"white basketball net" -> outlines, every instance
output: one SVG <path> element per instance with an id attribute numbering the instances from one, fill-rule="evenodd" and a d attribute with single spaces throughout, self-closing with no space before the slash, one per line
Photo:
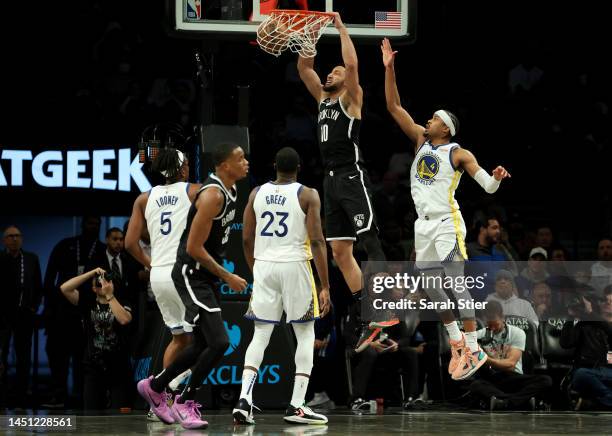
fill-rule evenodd
<path id="1" fill-rule="evenodd" d="M 295 53 L 299 53 L 302 57 L 309 58 L 316 56 L 316 44 L 326 26 L 334 20 L 332 14 L 314 13 L 310 13 L 303 11 L 277 10 L 273 10 L 270 14 L 259 26 L 257 32 L 257 41 L 259 45 L 264 51 L 277 57 L 288 48 Z"/>

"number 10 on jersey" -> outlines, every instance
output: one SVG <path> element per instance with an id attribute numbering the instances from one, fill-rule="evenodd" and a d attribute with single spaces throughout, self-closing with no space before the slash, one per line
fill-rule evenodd
<path id="1" fill-rule="evenodd" d="M 328 125 L 325 124 L 321 126 L 321 130 L 320 141 L 322 142 L 326 142 L 328 139 Z"/>

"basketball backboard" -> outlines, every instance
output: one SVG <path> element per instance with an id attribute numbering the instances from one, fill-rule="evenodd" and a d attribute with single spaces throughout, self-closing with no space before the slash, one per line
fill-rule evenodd
<path id="1" fill-rule="evenodd" d="M 351 36 L 357 39 L 378 41 L 383 37 L 388 37 L 399 42 L 412 42 L 415 37 L 415 0 L 248 0 L 167 0 L 170 25 L 175 34 L 191 37 L 213 37 L 220 39 L 239 37 L 254 38 L 258 26 L 271 9 L 305 9 L 324 12 L 339 12 Z M 338 32 L 332 24 L 324 30 L 323 37 L 337 36 Z"/>

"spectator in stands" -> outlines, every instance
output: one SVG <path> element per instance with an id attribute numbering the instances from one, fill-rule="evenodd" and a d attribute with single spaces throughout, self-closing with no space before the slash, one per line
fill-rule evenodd
<path id="1" fill-rule="evenodd" d="M 535 247 L 530 252 L 526 267 L 521 272 L 516 281 L 517 286 L 521 296 L 528 297 L 535 284 L 546 280 L 549 276 L 546 266 L 546 261 L 548 258 L 548 253 L 543 247 Z"/>
<path id="2" fill-rule="evenodd" d="M 552 295 L 552 290 L 546 282 L 539 282 L 534 285 L 531 295 L 531 302 L 534 310 L 540 321 L 546 321 L 549 317 L 560 316 L 558 306 L 553 304 Z"/>
<path id="3" fill-rule="evenodd" d="M 536 246 L 543 248 L 549 253 L 554 243 L 554 236 L 551 227 L 544 225 L 546 226 L 541 226 L 537 228 L 536 233 Z"/>
<path id="4" fill-rule="evenodd" d="M 586 298 L 581 299 L 583 303 L 580 307 L 572 306 L 567 310 L 575 319 L 564 323 L 561 333 L 560 343 L 563 348 L 574 348 L 574 366 L 575 370 L 572 377 L 572 388 L 579 393 L 580 399 L 577 405 L 577 410 L 589 407 L 589 402 L 593 400 L 605 408 L 612 409 L 612 286 L 608 286 L 604 291 L 604 300 L 600 299 L 599 305 L 600 315 L 595 317 L 591 316 L 593 312 L 593 304 Z M 586 318 L 595 318 L 587 321 Z"/>
<path id="5" fill-rule="evenodd" d="M 488 369 L 479 371 L 477 375 L 478 379 L 470 384 L 469 391 L 478 399 L 483 400 L 490 410 L 513 408 L 519 408 L 527 406 L 532 410 L 536 408 L 536 397 L 542 397 L 552 385 L 552 379 L 546 375 L 524 375 L 522 368 L 522 354 L 525 350 L 526 338 L 525 332 L 517 327 L 506 324 L 502 305 L 492 300 L 487 304 L 484 314 L 487 328 L 478 330 L 478 339 L 483 349 L 488 354 L 488 359 L 485 365 Z"/>
<path id="6" fill-rule="evenodd" d="M 470 290 L 473 298 L 477 300 L 482 301 L 486 295 L 490 293 L 495 286 L 494 279 L 498 271 L 505 267 L 506 255 L 495 247 L 499 243 L 501 234 L 501 226 L 498 220 L 495 216 L 490 215 L 478 220 L 475 225 L 478 232 L 476 240 L 467 244 L 467 253 L 470 260 L 470 264 L 466 266 L 466 271 L 469 275 L 483 277 L 485 285 L 480 294 L 477 289 Z"/>
<path id="7" fill-rule="evenodd" d="M 592 265 L 591 272 L 590 286 L 596 291 L 600 293 L 600 295 L 607 286 L 612 284 L 612 238 L 606 238 L 599 240 L 597 252 L 598 261 Z"/>
<path id="8" fill-rule="evenodd" d="M 23 407 L 26 405 L 31 365 L 31 347 L 34 324 L 34 318 L 40 304 L 42 296 L 42 284 L 41 273 L 38 256 L 22 249 L 23 235 L 17 226 L 10 226 L 5 229 L 3 236 L 4 251 L 0 252 L 0 276 L 1 280 L 0 291 L 2 298 L 2 307 L 0 314 L 0 330 L 4 330 L 4 334 L 0 334 L 1 367 L 8 369 L 8 358 L 10 341 L 12 336 L 16 359 L 16 384 L 11 388 L 14 392 L 17 406 Z M 0 386 L 2 386 L 2 396 L 7 393 L 9 389 L 4 388 L 7 374 L 0 369 Z"/>
<path id="9" fill-rule="evenodd" d="M 324 317 L 320 318 L 315 321 L 315 336 L 313 368 L 310 377 L 310 382 L 308 388 L 309 393 L 307 397 L 314 393 L 314 395 L 307 405 L 310 407 L 319 407 L 324 405 L 329 409 L 335 406 L 326 389 L 335 385 L 333 364 L 337 341 L 335 325 L 335 316 L 333 304 L 329 311 Z"/>
<path id="10" fill-rule="evenodd" d="M 495 278 L 495 293 L 489 295 L 486 300 L 488 302 L 498 302 L 503 307 L 503 311 L 506 316 L 517 316 L 526 318 L 538 325 L 538 318 L 533 308 L 529 302 L 523 299 L 518 297 L 516 285 L 512 274 L 506 270 L 499 270 Z"/>
<path id="11" fill-rule="evenodd" d="M 125 293 L 129 295 L 136 295 L 140 286 L 138 276 L 138 269 L 128 253 L 124 249 L 124 234 L 122 230 L 116 227 L 112 227 L 106 233 L 106 249 L 103 255 L 95 257 L 87 269 L 93 269 L 98 267 L 112 273 L 112 279 L 115 290 L 121 293 Z"/>
<path id="12" fill-rule="evenodd" d="M 569 260 L 569 256 L 566 249 L 559 245 L 557 245 L 550 248 L 550 254 L 551 252 L 550 259 L 551 261 L 560 262 L 565 262 Z"/>
<path id="13" fill-rule="evenodd" d="M 98 240 L 100 227 L 100 218 L 96 216 L 84 216 L 82 220 L 82 235 L 61 240 L 53 249 L 49 259 L 44 281 L 44 290 L 45 300 L 44 315 L 46 331 L 48 335 L 46 349 L 53 382 L 53 397 L 42 406 L 64 408 L 67 392 L 67 380 L 70 362 L 72 359 L 73 390 L 77 397 L 82 396 L 82 362 L 85 340 L 80 315 L 74 306 L 68 303 L 59 290 L 59 285 L 72 278 L 85 272 L 86 265 L 90 264 L 92 260 L 103 255 L 105 251 L 105 245 Z"/>
<path id="14" fill-rule="evenodd" d="M 60 288 L 66 299 L 80 310 L 85 330 L 87 343 L 84 361 L 84 410 L 103 410 L 109 406 L 113 409 L 131 406 L 132 375 L 125 327 L 132 321 L 131 308 L 128 296 L 115 292 L 112 280 L 105 280 L 105 269 L 97 268 L 69 280 L 62 284 Z"/>

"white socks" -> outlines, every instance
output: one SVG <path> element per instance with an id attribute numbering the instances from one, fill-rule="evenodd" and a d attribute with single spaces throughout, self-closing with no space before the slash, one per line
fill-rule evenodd
<path id="1" fill-rule="evenodd" d="M 253 402 L 252 399 L 253 387 L 257 379 L 258 373 L 248 368 L 244 368 L 242 376 L 242 386 L 241 391 L 240 398 L 245 398 L 252 406 Z"/>
<path id="2" fill-rule="evenodd" d="M 170 382 L 168 386 L 171 391 L 175 391 L 178 387 L 186 378 L 190 376 L 192 372 L 191 369 L 189 369 L 180 374 Z"/>
<path id="3" fill-rule="evenodd" d="M 444 325 L 447 330 L 448 333 L 451 340 L 455 341 L 459 341 L 462 339 L 462 335 L 461 330 L 460 330 L 456 321 L 452 322 Z"/>
<path id="4" fill-rule="evenodd" d="M 309 377 L 301 374 L 296 374 L 295 379 L 293 393 L 291 401 L 291 405 L 296 408 L 303 406 L 305 401 L 305 397 L 309 381 Z"/>

